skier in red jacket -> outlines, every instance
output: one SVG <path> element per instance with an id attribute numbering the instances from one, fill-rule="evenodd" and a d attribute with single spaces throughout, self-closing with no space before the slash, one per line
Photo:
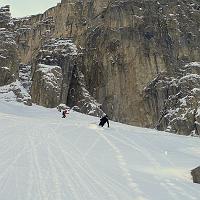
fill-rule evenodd
<path id="1" fill-rule="evenodd" d="M 62 118 L 66 118 L 66 115 L 69 114 L 70 109 L 68 108 L 66 108 L 62 113 Z"/>

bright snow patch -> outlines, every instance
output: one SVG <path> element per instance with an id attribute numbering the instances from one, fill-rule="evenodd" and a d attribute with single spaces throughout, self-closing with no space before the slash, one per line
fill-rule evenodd
<path id="1" fill-rule="evenodd" d="M 16 80 L 16 81 L 8 85 L 2 86 L 0 88 L 0 100 L 3 101 L 9 101 L 7 102 L 11 101 L 16 102 L 17 100 L 17 99 L 21 101 L 22 102 L 27 100 L 31 98 L 30 96 L 20 82 L 21 81 Z M 19 91 L 17 92 L 21 94 L 20 95 L 19 98 L 15 93 L 15 91 Z"/>
<path id="2" fill-rule="evenodd" d="M 187 67 L 192 67 L 193 66 L 200 67 L 200 62 L 192 62 L 184 66 Z"/>
<path id="3" fill-rule="evenodd" d="M 197 110 L 197 117 L 200 116 L 200 106 Z"/>
<path id="4" fill-rule="evenodd" d="M 178 81 L 181 82 L 191 80 L 191 81 L 194 80 L 195 82 L 196 79 L 200 79 L 200 75 L 196 74 L 191 74 L 184 76 Z"/>
<path id="5" fill-rule="evenodd" d="M 198 200 L 200 196 L 200 189 L 199 185 L 193 184 L 189 171 L 200 164 L 200 139 L 196 138 L 174 135 L 167 133 L 163 133 L 153 130 L 139 128 L 111 122 L 111 127 L 100 128 L 97 124 L 100 119 L 73 112 L 71 112 L 66 119 L 61 119 L 61 113 L 54 109 L 47 109 L 37 106 L 28 107 L 23 105 L 0 102 L 0 178 L 0 199 L 5 200 L 11 200 L 15 199 L 24 200 L 162 200 Z"/>
<path id="6" fill-rule="evenodd" d="M 40 71 L 44 73 L 51 73 L 51 71 L 55 69 L 55 70 L 58 69 L 60 70 L 62 68 L 59 66 L 55 66 L 43 64 L 39 64 L 39 69 L 38 67 L 37 71 Z"/>

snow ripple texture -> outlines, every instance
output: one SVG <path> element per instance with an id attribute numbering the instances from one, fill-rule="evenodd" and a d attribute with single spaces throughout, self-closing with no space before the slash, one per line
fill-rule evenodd
<path id="1" fill-rule="evenodd" d="M 61 119 L 61 114 L 54 109 L 47 109 L 37 106 L 27 107 L 23 105 L 12 103 L 0 102 L 0 200 L 7 200 L 112 200 L 199 200 L 200 194 L 199 185 L 192 183 L 192 179 L 190 175 L 190 170 L 199 165 L 200 151 L 200 139 L 196 138 L 181 136 L 158 132 L 154 130 L 144 129 L 111 122 L 111 128 L 97 126 L 99 119 L 74 112 L 71 112 L 66 119 Z"/>

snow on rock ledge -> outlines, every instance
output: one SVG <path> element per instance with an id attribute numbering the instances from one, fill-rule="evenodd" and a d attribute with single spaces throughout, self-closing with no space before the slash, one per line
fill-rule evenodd
<path id="1" fill-rule="evenodd" d="M 15 81 L 18 77 L 18 72 L 19 60 L 17 50 L 17 45 L 15 41 L 15 34 L 11 29 L 10 20 L 9 6 L 5 6 L 5 7 L 0 8 L 0 86 L 7 85 Z"/>
<path id="2" fill-rule="evenodd" d="M 43 106 L 52 107 L 53 107 L 58 104 L 59 104 L 61 92 L 62 78 L 62 71 L 60 66 L 54 66 L 42 64 L 38 64 L 37 70 L 35 71 L 33 79 L 32 88 L 32 93 L 34 93 L 34 96 L 32 96 L 33 100 L 33 102 L 35 102 Z"/>
<path id="3" fill-rule="evenodd" d="M 16 80 L 18 81 L 11 83 L 11 84 L 0 87 L 0 100 L 3 101 L 11 102 L 14 101 L 21 102 L 27 105 L 32 105 L 31 101 L 31 97 L 27 92 L 20 82 L 20 81 Z"/>
<path id="4" fill-rule="evenodd" d="M 200 117 L 199 113 L 200 105 L 200 62 L 193 62 L 183 66 L 180 70 L 182 74 L 175 77 L 168 76 L 166 73 L 161 74 L 148 85 L 145 89 L 145 95 L 146 105 L 152 109 L 152 113 L 156 113 L 153 120 L 156 128 L 163 130 L 180 134 L 189 135 L 200 135 Z"/>
<path id="5" fill-rule="evenodd" d="M 47 107 L 55 107 L 61 103 L 66 104 L 70 85 L 74 67 L 77 54 L 77 48 L 71 39 L 63 38 L 52 38 L 44 42 L 41 48 L 36 57 L 35 66 L 33 77 L 32 89 L 31 92 L 34 102 L 40 105 Z"/>

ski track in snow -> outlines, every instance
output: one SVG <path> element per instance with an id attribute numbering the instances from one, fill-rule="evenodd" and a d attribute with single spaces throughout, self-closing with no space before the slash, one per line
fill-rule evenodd
<path id="1" fill-rule="evenodd" d="M 161 167 L 159 163 L 153 154 L 150 154 L 147 149 L 138 145 L 137 144 L 133 139 L 131 142 L 132 144 L 129 143 L 126 139 L 126 137 L 123 137 L 123 139 L 119 139 L 118 137 L 112 135 L 108 136 L 115 139 L 113 140 L 117 140 L 124 144 L 129 146 L 134 149 L 142 153 L 142 154 L 151 164 L 151 165 L 155 167 L 155 169 L 159 170 Z M 187 194 L 183 189 L 177 186 L 169 180 L 168 179 L 164 179 L 160 184 L 167 192 L 170 196 L 170 199 L 177 200 L 181 199 L 180 200 L 184 197 L 186 198 L 187 199 L 196 199 L 196 198 L 192 196 Z M 162 157 L 173 167 L 177 167 L 165 156 Z M 144 136 L 143 141 L 147 142 L 150 147 L 152 147 L 152 146 L 149 141 L 146 140 Z M 178 197 L 177 194 L 177 193 L 181 194 L 182 197 Z M 159 181 L 158 177 L 154 176 L 155 179 Z"/>
<path id="2" fill-rule="evenodd" d="M 159 170 L 160 166 L 159 162 L 157 162 L 157 161 L 152 154 L 150 154 L 145 148 L 141 148 L 143 147 L 137 145 L 134 141 L 133 139 L 131 142 L 133 144 L 130 144 L 126 141 L 118 138 L 114 136 L 109 136 L 123 143 L 140 152 L 145 158 L 146 156 L 147 161 L 149 161 L 154 168 Z M 168 193 L 171 197 L 171 199 L 177 199 L 173 197 L 175 196 L 174 195 L 173 193 L 163 182 L 163 184 L 161 183 L 163 187 L 167 190 Z M 155 175 L 154 178 L 158 180 L 159 181 Z M 139 189 L 138 193 L 142 193 Z M 130 174 L 128 171 L 128 175 L 130 176 Z M 127 170 L 126 168 L 125 170 Z"/>
<path id="3" fill-rule="evenodd" d="M 79 176 L 79 173 L 81 170 L 92 180 L 90 181 L 98 184 L 101 185 L 102 189 L 106 191 L 112 198 L 112 199 L 116 199 L 117 198 L 113 195 L 109 194 L 110 192 L 106 187 L 99 182 L 97 182 L 98 179 L 92 177 L 91 175 L 92 170 L 89 167 L 85 168 L 85 164 L 83 168 L 80 163 L 77 162 L 82 158 L 76 159 L 75 153 L 73 154 L 75 158 L 72 158 L 68 153 L 64 151 L 64 148 L 59 150 L 61 151 L 59 152 L 63 153 L 64 156 L 62 157 L 71 159 L 69 163 L 68 161 L 69 166 L 70 164 L 72 165 L 71 167 L 74 172 L 74 175 L 78 177 L 76 178 L 79 179 L 78 183 L 76 183 L 81 185 L 79 186 L 85 188 L 85 189 L 93 198 L 93 195 L 91 195 L 93 190 L 93 188 L 91 189 L 87 187 L 87 183 Z M 57 141 L 56 140 L 58 148 L 60 148 L 63 146 Z M 72 164 L 73 162 L 73 166 Z M 77 199 L 79 199 L 78 197 Z M 67 163 L 67 160 L 66 161 Z"/>
<path id="4" fill-rule="evenodd" d="M 200 150 L 200 142 L 198 139 L 185 137 L 156 134 L 151 130 L 144 129 L 136 128 L 115 123 L 111 123 L 111 128 L 102 128 L 90 121 L 98 119 L 75 113 L 71 113 L 66 119 L 61 119 L 58 113 L 36 107 L 30 108 L 30 113 L 26 114 L 26 108 L 22 108 L 17 104 L 17 112 L 11 111 L 6 112 L 3 104 L 0 102 L 4 112 L 0 112 L 0 194 L 0 200 L 64 200 L 68 199 L 73 200 L 158 200 L 198 200 L 200 196 L 200 191 L 197 185 L 193 184 L 187 177 L 183 177 L 178 167 L 182 167 L 185 171 L 189 167 L 194 168 L 199 155 L 197 155 Z M 182 149 L 191 148 L 195 150 L 190 157 L 182 152 Z M 168 145 L 178 149 L 172 149 L 166 145 L 162 145 L 164 139 Z M 22 109 L 21 115 L 17 117 L 18 109 Z M 41 111 L 42 117 L 37 116 Z"/>
<path id="5" fill-rule="evenodd" d="M 121 152 L 119 148 L 117 148 L 117 146 L 112 143 L 106 136 L 100 133 L 101 137 L 105 140 L 108 145 L 112 148 L 116 155 L 116 158 L 118 162 L 119 166 L 122 171 L 123 176 L 126 178 L 128 184 L 127 184 L 134 192 L 137 196 L 136 196 L 133 198 L 137 200 L 142 199 L 146 200 L 146 196 L 145 198 L 143 193 L 139 188 L 139 187 L 133 180 L 131 176 L 131 174 L 128 168 L 127 167 L 127 163 L 124 158 L 122 153 Z"/>

